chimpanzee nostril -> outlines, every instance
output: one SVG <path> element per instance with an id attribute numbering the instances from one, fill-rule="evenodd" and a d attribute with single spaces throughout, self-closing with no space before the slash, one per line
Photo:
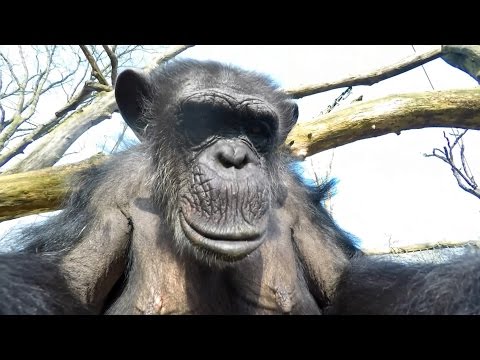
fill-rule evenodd
<path id="1" fill-rule="evenodd" d="M 245 167 L 250 161 L 247 150 L 244 146 L 238 146 L 227 144 L 220 146 L 216 155 L 216 158 L 223 167 L 227 168 L 234 167 L 237 169 L 241 169 Z"/>
<path id="2" fill-rule="evenodd" d="M 218 153 L 217 155 L 217 159 L 225 168 L 229 168 L 233 166 L 232 162 L 222 153 Z"/>

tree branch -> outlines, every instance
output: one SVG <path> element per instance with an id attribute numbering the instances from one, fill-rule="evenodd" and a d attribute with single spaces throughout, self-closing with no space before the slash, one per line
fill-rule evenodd
<path id="1" fill-rule="evenodd" d="M 55 210 L 58 209 L 63 199 L 71 189 L 66 184 L 66 179 L 72 175 L 88 167 L 99 163 L 104 160 L 104 156 L 95 156 L 80 163 L 11 175 L 4 175 L 0 176 L 0 221 L 11 219 L 32 214 Z"/>
<path id="2" fill-rule="evenodd" d="M 110 49 L 108 45 L 103 45 L 103 47 L 107 54 L 110 59 L 111 67 L 111 77 L 112 87 L 114 87 L 116 83 L 118 67 L 118 60 L 114 52 L 114 50 Z"/>
<path id="3" fill-rule="evenodd" d="M 7 151 L 3 152 L 0 156 L 0 167 L 4 165 L 9 161 L 19 154 L 23 152 L 27 146 L 37 140 L 50 131 L 63 119 L 60 117 L 55 117 L 40 125 L 33 131 L 29 134 L 24 137 L 21 142 L 18 143 L 13 147 Z M 8 171 L 4 173 L 10 173 Z"/>
<path id="4" fill-rule="evenodd" d="M 157 67 L 163 63 L 168 61 L 189 48 L 195 46 L 193 45 L 178 45 L 176 46 L 172 46 L 166 51 L 162 54 L 156 58 L 148 65 L 143 69 L 146 73 L 150 72 Z"/>
<path id="5" fill-rule="evenodd" d="M 15 73 L 12 65 L 8 59 L 5 56 L 2 52 L 0 52 L 0 56 L 4 61 L 6 63 L 9 70 L 10 74 L 14 80 L 18 87 L 20 87 L 20 82 Z"/>
<path id="6" fill-rule="evenodd" d="M 451 144 L 450 140 L 444 131 L 444 137 L 446 140 L 447 145 L 441 150 L 437 148 L 433 149 L 432 154 L 424 154 L 425 157 L 435 157 L 440 159 L 449 165 L 454 176 L 460 188 L 465 191 L 480 199 L 480 191 L 476 182 L 469 169 L 468 163 L 465 156 L 465 149 L 463 141 L 463 137 L 468 130 L 461 132 L 457 131 L 449 135 L 454 136 L 455 141 Z M 463 166 L 459 167 L 456 163 L 454 157 L 454 149 L 459 146 L 460 160 Z"/>
<path id="7" fill-rule="evenodd" d="M 53 57 L 56 48 L 55 45 L 51 51 L 46 50 L 49 54 L 45 68 L 38 76 L 35 84 L 32 89 L 32 96 L 25 102 L 25 95 L 28 93 L 26 88 L 28 80 L 28 68 L 25 61 L 23 51 L 21 47 L 19 47 L 19 51 L 25 73 L 24 80 L 19 84 L 18 95 L 17 108 L 11 120 L 6 128 L 2 132 L 0 136 L 0 150 L 3 150 L 8 142 L 12 139 L 12 137 L 22 124 L 32 117 L 35 112 L 44 85 L 48 78 L 52 65 Z M 0 157 L 0 161 L 5 158 L 5 153 Z M 7 152 L 10 153 L 16 149 L 16 147 Z M 28 109 L 26 114 L 22 113 Z"/>
<path id="8" fill-rule="evenodd" d="M 430 242 L 420 243 L 398 247 L 382 248 L 372 248 L 362 249 L 363 252 L 368 255 L 400 254 L 405 253 L 428 250 L 447 248 L 456 247 L 463 247 L 468 245 L 478 247 L 480 247 L 480 241 L 476 240 L 466 241 L 445 240 L 440 242 Z"/>
<path id="9" fill-rule="evenodd" d="M 5 117 L 5 111 L 0 101 L 0 134 L 4 127 Z M 0 95 L 2 90 L 3 85 L 2 78 L 2 73 L 0 70 Z M 1 96 L 0 99 L 1 101 Z"/>
<path id="10" fill-rule="evenodd" d="M 443 54 L 442 59 L 450 65 L 463 71 L 470 75 L 473 78 L 480 84 L 480 45 L 445 45 L 441 47 Z"/>
<path id="11" fill-rule="evenodd" d="M 455 90 L 395 95 L 372 101 L 356 103 L 349 107 L 336 112 L 324 115 L 310 121 L 297 124 L 288 136 L 286 142 L 294 154 L 303 157 L 322 151 L 347 144 L 355 141 L 392 133 L 400 134 L 402 130 L 417 129 L 428 127 L 446 127 L 467 128 L 480 130 L 480 88 L 468 90 Z"/>
<path id="12" fill-rule="evenodd" d="M 307 85 L 295 88 L 287 89 L 285 91 L 294 98 L 296 99 L 334 89 L 345 87 L 349 87 L 361 85 L 372 85 L 378 82 L 395 76 L 408 71 L 424 64 L 441 56 L 443 51 L 440 49 L 435 49 L 423 54 L 411 56 L 395 64 L 380 68 L 366 74 L 354 76 L 350 76 L 340 80 L 332 82 L 317 84 Z"/>
<path id="13" fill-rule="evenodd" d="M 79 81 L 78 81 L 76 85 L 73 86 L 73 90 L 71 92 L 69 96 L 67 96 L 68 103 L 70 103 L 76 92 L 78 88 L 84 81 L 87 75 L 88 71 L 88 66 L 86 66 L 83 74 Z M 79 55 L 78 62 L 78 67 L 82 61 Z"/>
<path id="14" fill-rule="evenodd" d="M 104 77 L 97 63 L 88 49 L 86 45 L 80 45 L 80 47 L 90 65 L 91 65 L 92 69 L 92 74 L 100 83 L 104 85 L 109 86 L 109 85 L 107 81 Z"/>

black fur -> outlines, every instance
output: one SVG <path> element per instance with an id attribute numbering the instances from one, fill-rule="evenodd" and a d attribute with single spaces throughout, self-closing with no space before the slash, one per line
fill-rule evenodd
<path id="1" fill-rule="evenodd" d="M 355 257 L 346 272 L 342 275 L 335 303 L 330 312 L 338 314 L 377 314 L 400 315 L 404 314 L 415 315 L 469 315 L 480 314 L 480 264 L 478 251 L 473 249 L 468 254 L 455 256 L 446 264 L 420 263 L 408 263 L 394 262 L 376 257 Z"/>
<path id="2" fill-rule="evenodd" d="M 55 314 L 59 315 L 76 314 L 90 314 L 89 309 L 83 305 L 71 294 L 63 276 L 59 273 L 57 265 L 54 260 L 47 257 L 31 254 L 0 254 L 0 315 L 46 315 Z"/>
<path id="3" fill-rule="evenodd" d="M 116 95 L 121 113 L 142 141 L 140 145 L 114 156 L 102 165 L 84 172 L 72 181 L 73 192 L 61 214 L 40 225 L 27 229 L 17 241 L 22 243 L 21 255 L 35 267 L 37 258 L 56 256 L 57 266 L 74 296 L 96 313 L 119 314 L 165 314 L 176 313 L 217 314 L 428 313 L 479 313 L 477 253 L 449 265 L 406 266 L 364 257 L 347 233 L 338 228 L 321 204 L 332 182 L 319 187 L 307 186 L 293 170 L 294 161 L 283 144 L 298 115 L 297 106 L 265 76 L 212 62 L 182 60 L 169 63 L 148 76 L 135 71 L 126 71 L 118 77 Z M 14 290 L 6 290 L 13 303 L 22 295 Z M 51 300 L 47 291 L 41 304 L 47 306 Z M 46 284 L 51 273 L 46 269 Z"/>

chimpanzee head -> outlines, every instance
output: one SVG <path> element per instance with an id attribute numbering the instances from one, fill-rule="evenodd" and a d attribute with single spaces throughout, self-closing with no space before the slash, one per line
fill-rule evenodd
<path id="1" fill-rule="evenodd" d="M 165 65 L 147 76 L 135 70 L 126 70 L 119 75 L 116 86 L 116 99 L 121 113 L 127 123 L 150 149 L 151 157 L 156 176 L 152 184 L 159 206 L 166 210 L 177 242 L 182 249 L 191 249 L 196 256 L 208 261 L 217 260 L 222 263 L 235 261 L 243 258 L 259 247 L 269 235 L 269 225 L 283 193 L 281 174 L 284 166 L 281 148 L 287 135 L 296 122 L 298 115 L 298 106 L 270 80 L 264 76 L 211 61 L 176 60 Z"/>

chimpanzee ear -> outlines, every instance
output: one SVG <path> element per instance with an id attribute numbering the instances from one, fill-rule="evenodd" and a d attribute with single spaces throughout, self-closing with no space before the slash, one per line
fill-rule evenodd
<path id="1" fill-rule="evenodd" d="M 289 132 L 290 132 L 297 122 L 299 114 L 299 112 L 298 105 L 293 101 L 288 101 L 287 106 L 288 109 L 289 107 L 289 115 L 290 115 L 286 121 L 286 123 L 282 132 L 283 132 L 285 137 L 287 136 Z"/>
<path id="2" fill-rule="evenodd" d="M 143 98 L 150 98 L 151 94 L 146 76 L 140 71 L 131 69 L 127 69 L 119 74 L 115 88 L 115 97 L 121 114 L 128 125 L 134 131 L 137 136 L 143 137 L 143 131 L 147 125 L 145 121 L 142 117 Z"/>
<path id="3" fill-rule="evenodd" d="M 299 109 L 297 103 L 292 101 L 292 108 L 293 106 L 292 113 L 292 121 L 294 125 L 295 125 L 298 119 L 299 113 Z"/>

